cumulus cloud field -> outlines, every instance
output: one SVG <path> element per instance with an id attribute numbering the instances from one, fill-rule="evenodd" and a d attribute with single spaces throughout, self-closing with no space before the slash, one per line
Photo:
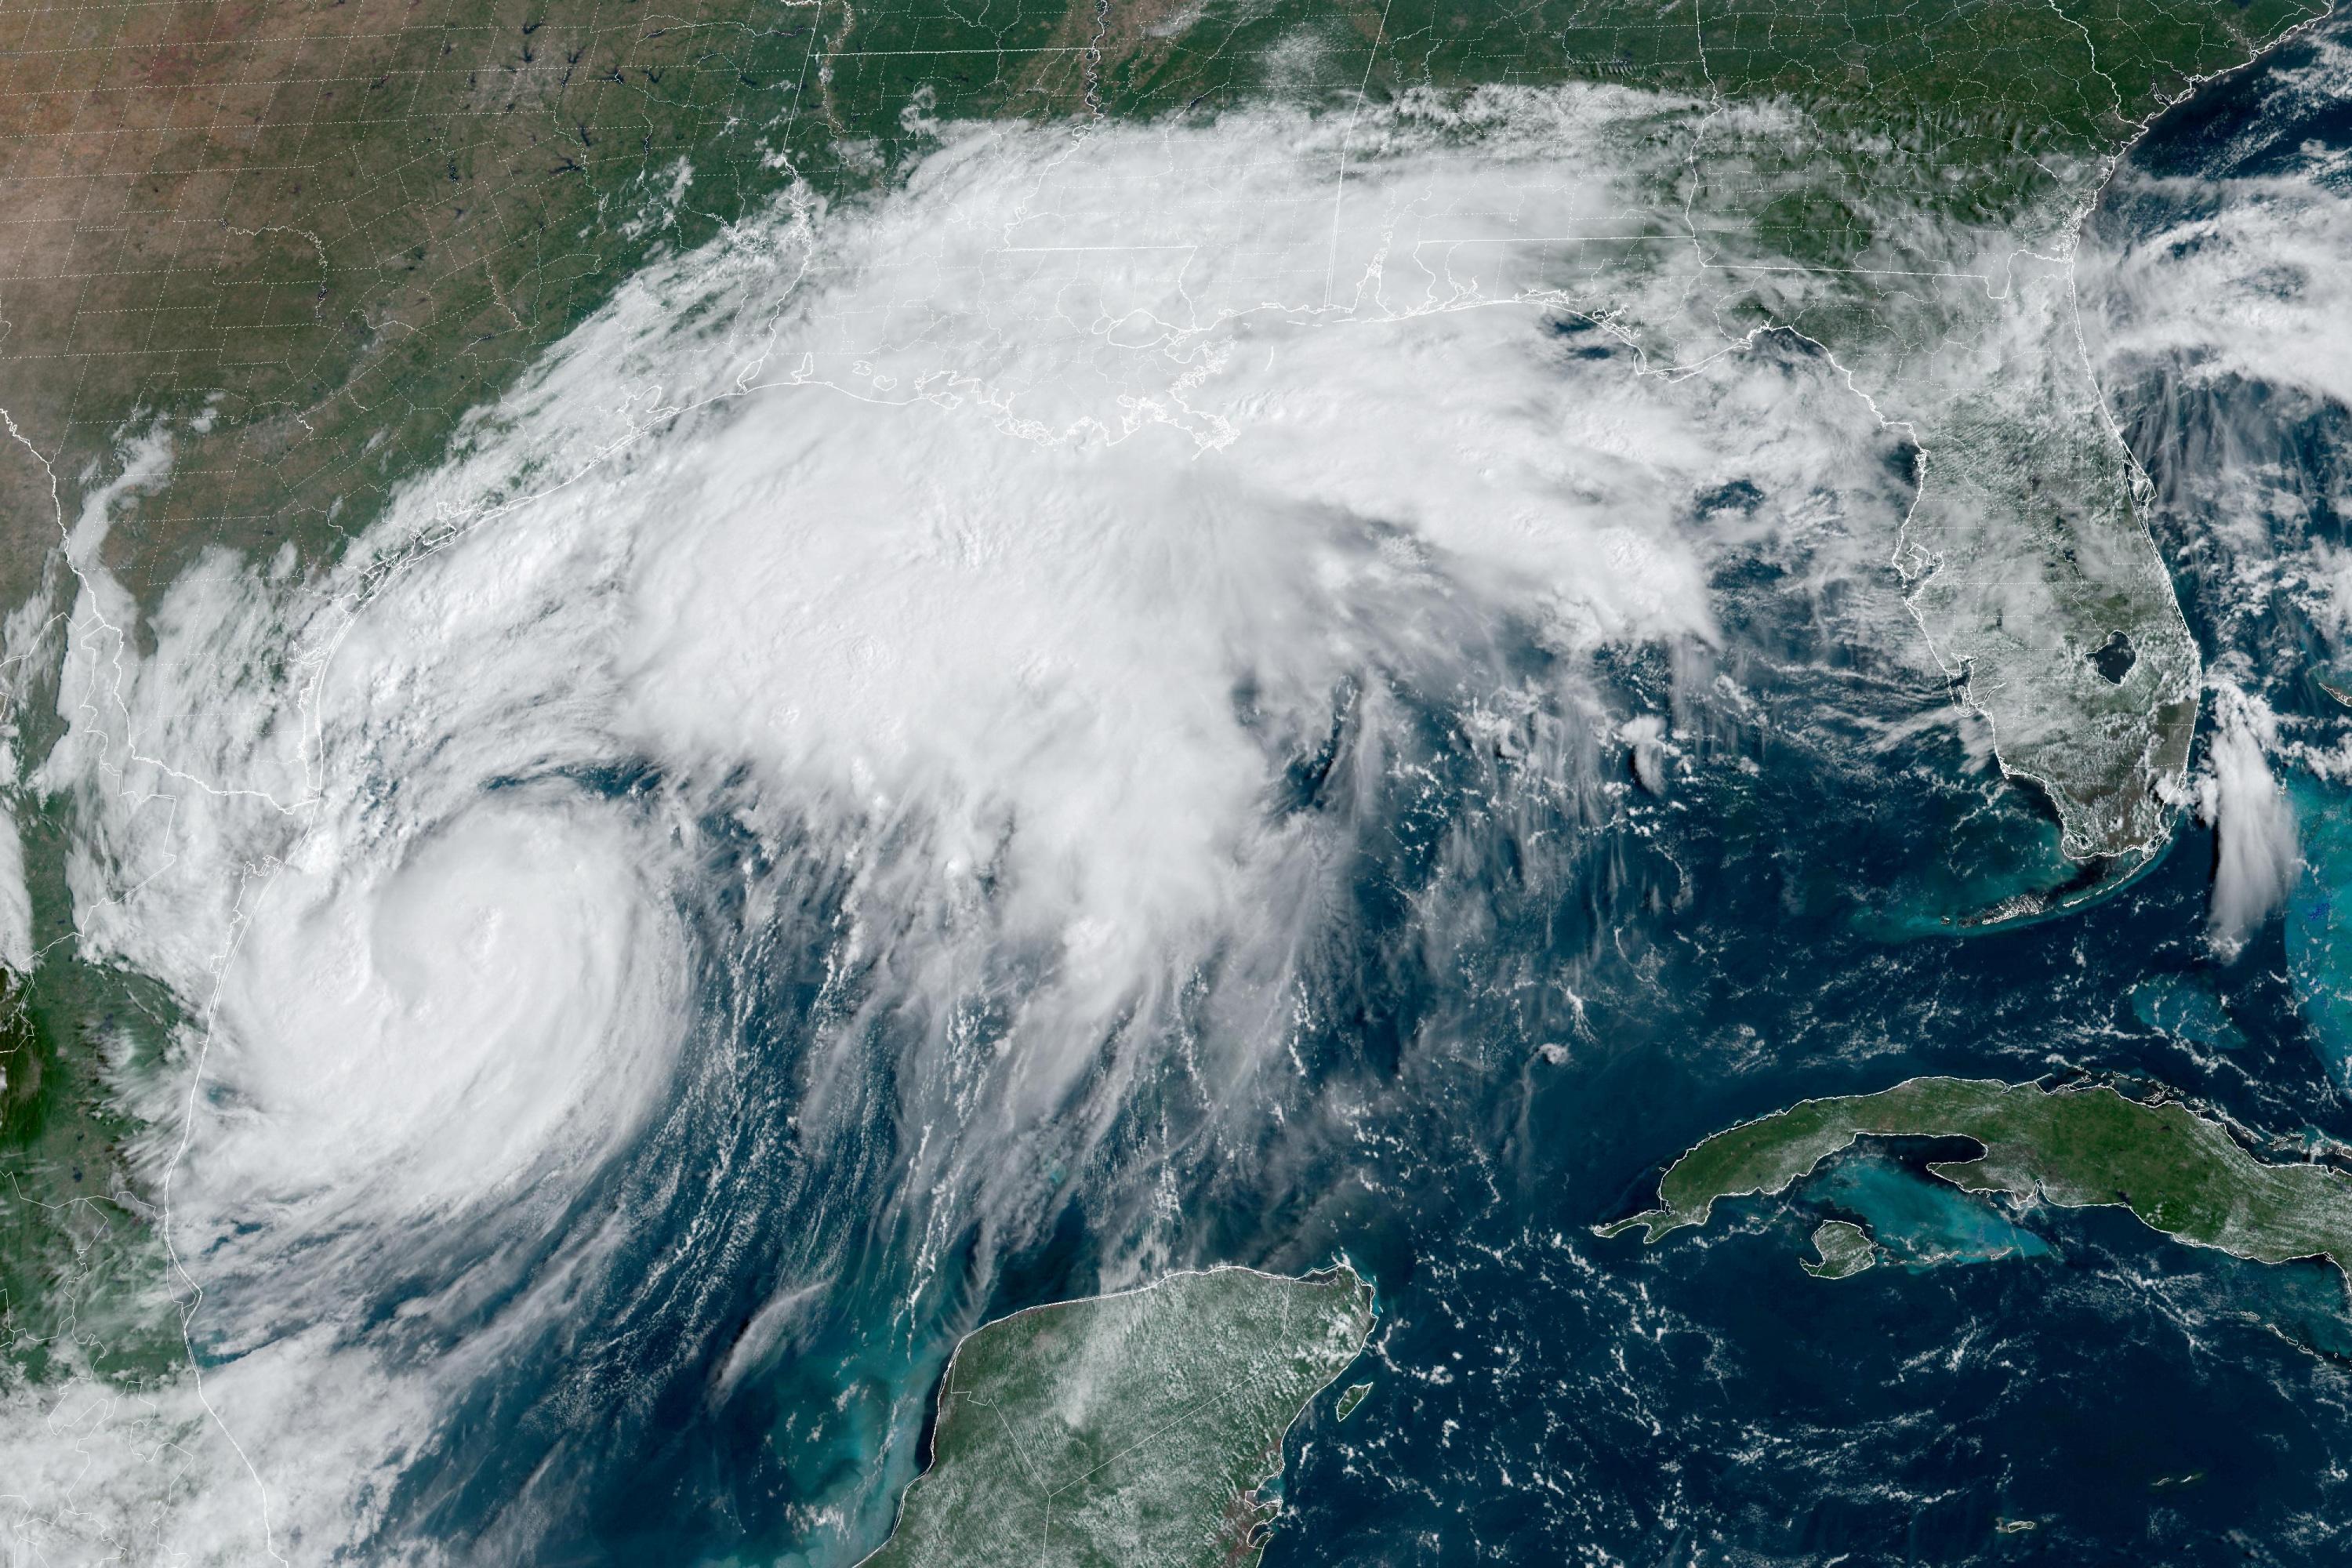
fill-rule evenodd
<path id="1" fill-rule="evenodd" d="M 1379 777 L 1407 720 L 1395 688 L 1549 715 L 1559 788 L 1672 795 L 1674 715 L 1618 711 L 1590 669 L 1607 647 L 1724 642 L 1710 573 L 1726 552 L 1783 531 L 1829 538 L 1813 570 L 1883 582 L 1908 499 L 1900 437 L 1822 357 L 1747 340 L 1691 313 L 1687 255 L 1636 197 L 1678 104 L 1593 89 L 1320 121 L 1273 112 L 1183 127 L 937 128 L 940 148 L 887 198 L 833 210 L 802 198 L 629 282 L 323 579 L 268 561 L 210 560 L 171 590 L 143 639 L 94 549 L 116 505 L 171 461 L 161 439 L 73 526 L 74 586 L 60 708 L 71 729 L 37 781 L 76 802 L 76 920 L 86 952 L 160 979 L 190 1020 L 171 1059 L 123 1076 L 196 1370 L 133 1399 L 91 1384 L 18 1399 L 0 1417 L 0 1521 L 27 1562 L 509 1561 L 572 1502 L 564 1456 L 515 1477 L 451 1460 L 515 1367 L 557 1345 L 583 1300 L 698 1288 L 632 1252 L 668 1150 L 763 1093 L 783 1109 L 714 1179 L 791 1183 L 817 1213 L 828 1181 L 873 1178 L 924 1282 L 971 1228 L 1013 1237 L 1171 1053 L 1227 1094 L 1286 1066 L 1288 990 L 1344 824 L 1280 808 L 1287 770 L 1351 713 L 1345 770 Z M 2229 941 L 2275 895 L 2281 829 L 2254 800 L 2267 731 L 2244 718 L 2216 759 L 2229 881 L 2215 920 Z M 757 1377 L 783 1325 L 853 1264 L 845 1223 L 813 1224 L 719 1381 Z M 787 960 L 780 931 L 815 952 L 789 1081 L 761 1085 L 744 998 Z M 1641 314 L 1708 351 L 1655 363 L 1615 324 L 1592 281 L 1606 266 Z M 1900 605 L 1882 594 L 1864 627 L 1894 660 L 1933 670 Z M 453 1498 L 491 1493 L 490 1524 L 455 1546 L 436 1535 Z M 807 1533 L 844 1558 L 877 1504 L 867 1495 Z M 27 941 L 16 892 L 0 899 L 0 962 Z M 584 1370 L 572 1397 L 625 1399 Z M 1537 689 L 1507 636 L 1544 656 Z"/>
<path id="2" fill-rule="evenodd" d="M 2206 682 L 2216 730 L 2195 784 L 2200 815 L 2218 829 L 2211 939 L 2221 954 L 2233 956 L 2292 888 L 2300 858 L 2295 813 L 2276 775 L 2281 763 L 2339 780 L 2352 775 L 2352 761 L 2326 727 L 2292 718 L 2290 690 L 2315 674 L 2341 685 L 2352 635 L 2352 564 L 2326 520 L 2352 509 L 2347 479 L 2314 434 L 2352 405 L 2352 304 L 2341 259 L 2352 239 L 2352 164 L 2317 141 L 2279 142 L 2277 131 L 2341 100 L 2352 78 L 2352 54 L 2336 39 L 2316 40 L 2307 60 L 2266 78 L 2265 113 L 2204 151 L 2204 168 L 2123 170 L 2078 279 L 2087 346 L 2118 404 L 2138 410 L 2138 447 L 2175 571 L 2196 581 L 2211 658 Z"/>

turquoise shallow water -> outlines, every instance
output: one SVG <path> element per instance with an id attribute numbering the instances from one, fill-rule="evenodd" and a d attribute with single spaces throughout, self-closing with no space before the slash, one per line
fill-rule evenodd
<path id="1" fill-rule="evenodd" d="M 2312 1046 L 2338 1089 L 2352 1090 L 2352 793 L 2299 773 L 2288 784 L 2299 822 L 2305 864 L 2289 900 L 2285 918 L 2286 951 L 2299 1010 L 2308 1028 Z"/>
<path id="2" fill-rule="evenodd" d="M 1035 959 L 1017 952 L 988 977 L 990 1007 L 945 1022 L 861 935 L 824 840 L 722 819 L 698 825 L 709 870 L 682 915 L 706 956 L 677 1089 L 596 1196 L 638 1219 L 593 1276 L 530 1281 L 567 1298 L 562 1335 L 503 1347 L 478 1399 L 384 1499 L 387 1562 L 412 1535 L 452 1563 L 847 1567 L 886 1534 L 955 1333 L 980 1319 L 1132 1281 L 1130 1269 L 1230 1262 L 1302 1271 L 1344 1252 L 1377 1284 L 1381 1324 L 1355 1381 L 1377 1390 L 1343 1429 L 1322 1400 L 1291 1436 L 1268 1568 L 1613 1562 L 1641 1568 L 1811 1568 L 1817 1564 L 2342 1563 L 2352 1535 L 2352 1353 L 2339 1279 L 2316 1266 L 2268 1269 L 2166 1241 L 2119 1211 L 2005 1210 L 1923 1174 L 1914 1151 L 1857 1151 L 1789 1195 L 1769 1239 L 1730 1226 L 1649 1246 L 1591 1230 L 1651 1203 L 1663 1165 L 1706 1134 L 1810 1096 L 1869 1091 L 1919 1072 L 2025 1079 L 2084 1069 L 2160 1080 L 2270 1132 L 2352 1134 L 2352 791 L 2295 782 L 2308 866 L 2287 910 L 2222 964 L 2206 936 L 2213 835 L 2193 823 L 2140 875 L 2032 923 L 1958 934 L 1961 920 L 2067 877 L 2048 816 L 1961 746 L 1946 682 L 1843 645 L 1794 585 L 1835 576 L 1779 542 L 1721 569 L 1722 668 L 1695 669 L 1633 649 L 1607 671 L 1613 712 L 1686 714 L 1690 773 L 1592 816 L 1521 747 L 1475 739 L 1465 692 L 1384 668 L 1335 695 L 1329 734 L 1301 739 L 1277 812 L 1330 840 L 1274 1068 L 1242 1080 L 1198 1069 L 1195 1037 L 1273 1026 L 1204 984 L 1138 1079 L 1075 1104 L 1013 1152 L 1049 1175 L 1014 1206 L 899 1202 L 900 1168 L 962 1112 L 900 1071 L 935 1033 L 1013 1045 Z M 2298 709 L 2296 662 L 2331 634 L 2294 614 L 2239 615 L 2242 570 L 2217 521 L 2176 511 L 2163 542 L 2209 659 L 2237 653 L 2315 742 L 2347 714 L 2322 692 Z M 2145 146 L 2154 202 L 2199 202 L 2202 180 L 2278 174 L 2244 153 L 2352 135 L 2277 110 L 2260 72 L 2208 87 Z M 2116 396 L 2142 460 L 2168 496 L 2244 447 L 2260 396 L 2162 382 Z M 1832 1285 L 1794 1266 L 1824 1213 L 1864 1223 L 1895 1268 Z M 1557 672 L 1541 637 L 1496 628 L 1495 690 L 1549 690 Z M 2279 523 L 2352 545 L 2316 479 L 2311 516 Z M 2187 218 L 2160 205 L 2115 221 L 2158 237 Z M 354 1332 L 402 1320 L 392 1297 L 353 1308 Z M 650 781 L 620 770 L 581 784 L 634 799 Z M 541 1505 L 548 1477 L 575 1483 L 560 1508 Z M 837 1103 L 806 1115 L 810 1081 Z"/>
<path id="3" fill-rule="evenodd" d="M 2134 1016 L 2144 1025 L 2189 1043 L 2217 1049 L 2234 1050 L 2247 1044 L 2246 1037 L 2231 1019 L 2219 995 L 2207 981 L 2189 974 L 2156 975 L 2134 987 L 2131 996 Z"/>
<path id="4" fill-rule="evenodd" d="M 1845 1160 L 1820 1179 L 1812 1194 L 1865 1225 L 1890 1261 L 1917 1267 L 1986 1262 L 2002 1258 L 2044 1257 L 2053 1250 L 2044 1238 L 2009 1221 L 1991 1203 L 1888 1160 L 1868 1157 Z"/>

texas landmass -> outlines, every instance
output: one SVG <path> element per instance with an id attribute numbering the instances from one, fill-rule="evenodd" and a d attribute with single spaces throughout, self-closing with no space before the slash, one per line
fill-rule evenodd
<path id="1" fill-rule="evenodd" d="M 1253 1568 L 1279 1504 L 1263 1489 L 1281 1470 L 1283 1436 L 1306 1408 L 1363 1350 L 1373 1322 L 1371 1287 L 1347 1264 L 1297 1279 L 1234 1267 L 1175 1275 L 1137 1290 L 1030 1309 L 977 1328 L 956 1347 L 940 1393 L 929 1467 L 908 1489 L 891 1538 L 861 1568 Z"/>
<path id="2" fill-rule="evenodd" d="M 1946 6 L 1558 0 L 1502 8 L 1441 0 L 1068 0 L 1006 8 L 918 0 L 677 0 L 654 8 L 567 0 L 498 0 L 445 14 L 391 0 L 193 0 L 173 6 L 20 7 L 0 31 L 0 187 L 13 217 L 0 261 L 0 614 L 61 627 L 76 586 L 60 545 L 145 447 L 171 458 L 115 502 L 96 554 L 148 616 L 198 562 L 276 562 L 290 580 L 328 570 L 407 486 L 450 458 L 551 347 L 649 265 L 793 205 L 839 211 L 886 198 L 955 123 L 1195 122 L 1277 101 L 1367 128 L 1400 106 L 1533 90 L 1645 95 L 1664 174 L 1627 195 L 1624 239 L 1572 289 L 1580 310 L 1668 366 L 1766 332 L 1801 336 L 1916 439 L 1920 498 L 1897 561 L 1934 655 L 1993 722 L 2002 767 L 2041 784 L 2085 868 L 2140 864 L 2168 834 L 2196 713 L 2197 654 L 2133 500 L 2136 476 L 2072 333 L 2074 226 L 2139 128 L 2202 77 L 2243 65 L 2326 10 L 2324 0 L 1960 0 Z M 22 837 L 37 963 L 0 984 L 0 1277 L 8 1299 L 0 1363 L 39 1378 L 78 1364 L 89 1294 L 123 1268 L 161 1276 L 108 1065 L 128 1050 L 160 1054 L 182 1020 L 159 989 L 78 956 L 69 879 L 75 804 L 34 782 L 58 731 L 56 634 L 7 675 L 5 804 Z M 1693 342 L 1617 305 L 1677 268 L 1723 338 Z M 159 1312 L 145 1333 L 106 1336 L 176 1354 L 177 1323 Z"/>
<path id="3" fill-rule="evenodd" d="M 1664 366 L 1686 365 L 1779 332 L 1822 351 L 1921 454 L 1918 502 L 1895 560 L 1933 654 L 1993 724 L 2002 767 L 2048 794 L 2076 860 L 2138 865 L 2167 833 L 2197 709 L 2197 655 L 2131 494 L 2137 479 L 2080 352 L 2072 290 L 2075 230 L 2119 153 L 2163 106 L 2326 12 L 2325 0 L 1968 0 L 1944 6 L 1559 0 L 1497 10 L 1449 0 L 1084 0 L 1021 8 L 704 0 L 645 14 L 569 0 L 494 0 L 457 22 L 382 0 L 249 0 L 157 8 L 33 10 L 1 42 L 25 86 L 0 106 L 1 184 L 24 237 L 0 264 L 0 609 L 53 582 L 56 542 L 146 438 L 169 441 L 172 466 L 103 537 L 107 564 L 148 607 L 207 549 L 320 568 L 369 528 L 404 483 L 434 468 L 547 348 L 653 260 L 792 205 L 844 206 L 886 195 L 955 121 L 1191 121 L 1276 101 L 1334 116 L 1534 89 L 1642 94 L 1660 165 L 1623 194 L 1625 232 L 1564 244 L 1562 267 L 1592 275 L 1556 291 Z M 1643 284 L 1664 281 L 1690 321 L 1644 312 Z M 1346 294 L 1283 303 L 1344 316 Z"/>
<path id="4" fill-rule="evenodd" d="M 2267 1162 L 2248 1152 L 2224 1125 L 2174 1100 L 2137 1101 L 2104 1084 L 2058 1087 L 1923 1076 L 1873 1094 L 1813 1100 L 1714 1134 L 1677 1159 L 1660 1178 L 1659 1206 L 1595 1228 L 1604 1237 L 1642 1226 L 1646 1243 L 1706 1222 L 1717 1200 L 1785 1192 L 1862 1137 L 1954 1138 L 1974 1141 L 1984 1152 L 1974 1158 L 1930 1163 L 1927 1172 L 1969 1193 L 2003 1194 L 2069 1207 L 2119 1206 L 2167 1237 L 2266 1264 L 2325 1258 L 2352 1285 L 2352 1177 L 2325 1163 Z M 1824 1261 L 1807 1268 L 1820 1278 L 1840 1278 L 1866 1267 L 1868 1238 L 1858 1226 L 1815 1237 Z"/>

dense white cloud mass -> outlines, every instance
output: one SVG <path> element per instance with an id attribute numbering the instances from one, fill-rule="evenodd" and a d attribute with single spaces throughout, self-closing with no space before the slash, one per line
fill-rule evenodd
<path id="1" fill-rule="evenodd" d="M 33 956 L 32 907 L 25 879 L 22 840 L 13 816 L 0 809 L 0 965 L 20 974 L 30 969 Z"/>
<path id="2" fill-rule="evenodd" d="M 408 844 L 394 865 L 371 864 L 364 847 L 314 835 L 254 895 L 248 926 L 222 977 L 212 1070 L 239 1091 L 236 1112 L 268 1128 L 267 1138 L 209 1137 L 198 1144 L 183 1193 L 227 1207 L 237 1194 L 270 1193 L 296 1202 L 314 1194 L 425 1215 L 500 1197 L 593 1157 L 635 1127 L 646 1081 L 657 1077 L 684 1003 L 675 963 L 663 961 L 679 946 L 657 892 L 645 888 L 639 840 L 572 800 L 533 801 L 526 795 L 493 796 Z M 281 1042 L 332 1042 L 332 1049 L 269 1049 Z"/>
<path id="3" fill-rule="evenodd" d="M 2308 738 L 2327 731 L 2292 717 L 2300 701 L 2281 689 L 2321 672 L 2340 688 L 2352 642 L 2352 566 L 2327 521 L 2352 507 L 2340 464 L 2311 460 L 2329 443 L 2310 437 L 2352 405 L 2352 283 L 2341 261 L 2352 236 L 2344 154 L 2282 132 L 2341 101 L 2352 80 L 2352 57 L 2337 40 L 2317 39 L 2306 62 L 2263 78 L 2267 110 L 2197 149 L 2197 172 L 2125 171 L 2080 271 L 2088 344 L 2122 405 L 2145 409 L 2143 453 L 2168 519 L 2177 570 L 2195 575 L 2215 658 L 2208 680 L 2215 721 L 2199 791 L 2200 814 L 2219 830 L 2210 928 L 2216 948 L 2232 955 L 2284 898 L 2299 865 L 2294 806 L 2273 773 L 2277 759 L 2339 778 L 2352 772 L 2352 755 Z"/>
<path id="4" fill-rule="evenodd" d="M 2352 406 L 2352 284 L 2341 262 L 2352 235 L 2345 157 L 2316 143 L 2275 146 L 2267 113 L 2203 159 L 2224 175 L 2128 172 L 2119 176 L 2101 243 L 2087 247 L 2080 274 L 2085 329 L 2105 378 L 2129 400 L 2149 399 L 2163 414 L 2149 423 L 2167 446 L 2147 454 L 2171 506 L 2193 519 L 2197 547 L 2219 551 L 2227 571 L 2208 584 L 2225 613 L 2259 617 L 2281 590 L 2339 643 L 2352 628 L 2352 584 L 2337 546 L 2305 531 L 2302 515 L 2313 501 L 2339 508 L 2351 497 L 2298 493 L 2310 478 L 2277 444 L 2296 421 L 2329 406 Z M 2277 120 L 2290 125 L 2352 88 L 2352 55 L 2338 41 L 2319 39 L 2307 64 L 2267 78 Z"/>
<path id="5" fill-rule="evenodd" d="M 589 1197 L 616 1152 L 674 1112 L 684 1051 L 731 1027 L 704 1011 L 704 978 L 766 962 L 708 929 L 712 822 L 748 836 L 756 863 L 822 871 L 834 946 L 797 1129 L 819 1142 L 877 1019 L 903 1025 L 898 1202 L 929 1261 L 972 1215 L 1018 1208 L 1048 1161 L 1005 1152 L 1045 1121 L 1084 1143 L 1213 964 L 1224 1023 L 1186 1045 L 1229 1075 L 1281 1056 L 1284 975 L 1315 908 L 1318 829 L 1268 807 L 1286 759 L 1332 729 L 1336 691 L 1356 691 L 1354 769 L 1383 768 L 1381 676 L 1482 704 L 1506 683 L 1505 636 L 1550 650 L 1557 689 L 1510 699 L 1598 719 L 1557 760 L 1591 786 L 1634 744 L 1644 784 L 1662 788 L 1664 719 L 1601 715 L 1579 660 L 1605 643 L 1715 640 L 1710 560 L 1786 527 L 1811 531 L 1815 573 L 1884 563 L 1900 514 L 1887 436 L 1824 364 L 1762 348 L 1675 378 L 1649 374 L 1560 301 L 1575 299 L 1671 104 L 1591 91 L 1482 100 L 1468 116 L 1369 116 L 1343 154 L 1339 127 L 1287 117 L 1092 132 L 953 129 L 901 195 L 856 211 L 793 206 L 627 285 L 324 584 L 218 559 L 173 588 L 139 653 L 125 598 L 87 564 L 60 707 L 74 725 L 44 782 L 77 793 L 89 829 L 74 878 L 84 944 L 166 981 L 200 1026 L 181 1063 L 124 1089 L 158 1128 L 149 1152 L 211 1371 L 147 1415 L 91 1429 L 88 1465 L 16 1526 L 47 1561 L 104 1552 L 250 1562 L 267 1502 L 274 1550 L 297 1562 L 362 1543 L 380 1562 L 394 1482 L 478 1374 L 547 1325 L 630 1223 Z M 767 910 L 803 894 L 755 881 L 730 895 Z M 1667 262 L 1630 274 L 1675 296 Z M 41 1441 L 18 1410 L 5 1450 Z M 1738 480 L 1755 504 L 1701 504 Z"/>
<path id="6" fill-rule="evenodd" d="M 2245 128 L 2241 143 L 2211 149 L 2207 160 L 2213 167 L 2254 166 L 2225 179 L 2127 172 L 2121 178 L 2119 211 L 2130 215 L 2169 208 L 2170 221 L 2137 232 L 2130 244 L 2086 252 L 2083 288 L 2101 349 L 2112 359 L 2172 359 L 2209 380 L 2235 374 L 2352 404 L 2352 279 L 2346 278 L 2341 258 L 2352 237 L 2352 204 L 2344 197 L 2347 163 L 2341 153 L 2264 147 L 2272 121 L 2267 116 Z M 2332 39 L 2320 39 L 2305 67 L 2274 72 L 2267 89 L 2285 101 L 2281 118 L 2342 97 L 2352 79 L 2352 51 Z"/>
<path id="7" fill-rule="evenodd" d="M 2211 925 L 2214 944 L 2226 956 L 2235 956 L 2253 930 L 2281 903 L 2299 865 L 2294 810 L 2265 760 L 2265 746 L 2277 741 L 2276 721 L 2259 700 L 2224 683 L 2217 705 L 2218 731 L 2211 745 L 2209 771 L 2200 787 L 2201 815 L 2218 826 L 2219 847 L 2212 897 Z"/>

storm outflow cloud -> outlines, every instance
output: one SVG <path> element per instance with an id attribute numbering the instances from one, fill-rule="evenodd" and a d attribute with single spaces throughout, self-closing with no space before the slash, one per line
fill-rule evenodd
<path id="1" fill-rule="evenodd" d="M 2352 86 L 2352 56 L 2336 38 L 2318 38 L 2305 62 L 2264 77 L 2265 110 L 2199 155 L 2199 172 L 2158 174 L 2130 167 L 2118 175 L 2106 213 L 2093 226 L 2080 277 L 2087 343 L 2119 408 L 2144 410 L 2137 435 L 2160 499 L 2182 521 L 2184 557 L 2213 561 L 2204 584 L 2208 605 L 2228 617 L 2221 640 L 2244 644 L 2265 674 L 2283 672 L 2276 654 L 2252 647 L 2274 606 L 2305 614 L 2339 651 L 2352 645 L 2352 574 L 2331 529 L 2310 527 L 2313 517 L 2343 509 L 2342 477 L 2323 458 L 2315 468 L 2300 426 L 2352 405 L 2352 283 L 2341 261 L 2352 235 L 2347 156 L 2301 131 L 2323 126 Z"/>
<path id="2" fill-rule="evenodd" d="M 2216 732 L 2210 746 L 2210 769 L 2201 789 L 2201 814 L 2217 827 L 2219 842 L 2211 904 L 2212 942 L 2225 957 L 2235 957 L 2251 933 L 2282 901 L 2300 864 L 2294 809 L 2268 765 L 2264 748 L 2277 740 L 2275 720 L 2259 700 L 2223 682 L 2217 691 Z"/>
<path id="3" fill-rule="evenodd" d="M 2315 38 L 2302 62 L 2272 69 L 2259 79 L 2263 111 L 2199 131 L 2193 170 L 2126 167 L 2092 233 L 2080 278 L 2087 343 L 2154 482 L 2162 538 L 2178 571 L 2194 579 L 2214 668 L 2209 752 L 2199 785 L 2200 815 L 2218 829 L 2210 934 L 2219 952 L 2232 956 L 2284 899 L 2300 867 L 2295 811 L 2273 765 L 2303 767 L 2334 779 L 2352 769 L 2342 745 L 2326 743 L 2329 727 L 2293 717 L 2313 691 L 2311 673 L 2339 682 L 2352 648 L 2352 567 L 2334 521 L 2345 509 L 2341 466 L 2312 431 L 2332 427 L 2352 402 L 2352 288 L 2342 261 L 2352 235 L 2345 155 L 2318 137 L 2352 86 L 2352 56 L 2336 38 Z"/>
<path id="4" fill-rule="evenodd" d="M 2109 227 L 2138 231 L 2087 250 L 2083 281 L 2096 347 L 2113 361 L 2167 359 L 2200 378 L 2242 377 L 2352 404 L 2352 286 L 2341 261 L 2352 236 L 2352 201 L 2346 200 L 2347 157 L 2315 142 L 2300 146 L 2275 144 L 2276 129 L 2340 103 L 2352 79 L 2352 51 L 2334 38 L 2314 40 L 2308 63 L 2266 78 L 2270 111 L 2243 124 L 2238 140 L 2207 152 L 2200 174 L 2161 174 L 2129 168 L 2119 176 Z"/>
<path id="5" fill-rule="evenodd" d="M 1268 807 L 1287 762 L 1333 729 L 1335 691 L 1359 690 L 1346 768 L 1383 768 L 1384 679 L 1483 702 L 1507 679 L 1498 626 L 1548 651 L 1557 687 L 1515 699 L 1573 719 L 1561 763 L 1596 792 L 1619 787 L 1622 742 L 1579 672 L 1602 646 L 1717 640 L 1709 562 L 1801 512 L 1816 533 L 1851 500 L 1856 568 L 1885 561 L 1898 518 L 1878 421 L 1824 366 L 1757 351 L 1664 377 L 1576 308 L 1642 157 L 1641 126 L 1679 106 L 1593 90 L 1370 117 L 1354 131 L 1282 115 L 1130 131 L 959 130 L 888 199 L 830 211 L 804 197 L 625 287 L 324 581 L 287 584 L 257 564 L 214 560 L 169 594 L 140 653 L 124 597 L 88 567 L 60 704 L 73 726 L 45 782 L 78 794 L 87 835 L 74 874 L 84 944 L 168 983 L 196 1025 L 174 1072 L 124 1092 L 157 1128 L 147 1150 L 183 1285 L 205 1289 L 190 1333 L 219 1364 L 69 1483 L 92 1519 L 161 1552 L 248 1560 L 259 1532 L 303 1561 L 392 1529 L 402 1468 L 442 1441 L 453 1402 L 592 1290 L 632 1219 L 596 1197 L 602 1175 L 742 1066 L 713 991 L 776 961 L 756 936 L 805 905 L 829 947 L 782 1168 L 863 1137 L 864 1053 L 883 1037 L 908 1146 L 892 1151 L 896 1214 L 927 1261 L 977 1217 L 1026 1213 L 1053 1149 L 1080 1155 L 1192 1008 L 1182 1047 L 1223 1082 L 1281 1059 L 1289 967 L 1313 922 L 1332 829 Z M 156 1421 L 190 1453 L 196 1501 L 145 1510 Z M 26 1537 L 64 1555 L 78 1527 L 59 1511 Z M 1675 298 L 1673 257 L 1626 275 Z M 1632 740 L 1654 790 L 1660 720 Z M 1737 482 L 1748 504 L 1701 504 Z"/>

